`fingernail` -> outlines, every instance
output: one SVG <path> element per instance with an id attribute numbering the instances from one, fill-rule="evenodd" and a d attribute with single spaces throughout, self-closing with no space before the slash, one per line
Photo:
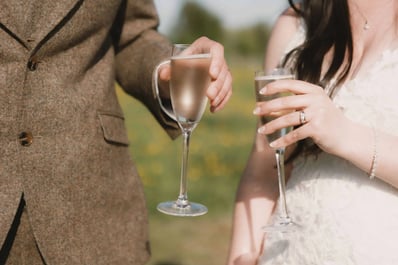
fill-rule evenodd
<path id="1" fill-rule="evenodd" d="M 265 128 L 263 127 L 261 127 L 257 129 L 257 132 L 261 134 L 264 134 L 265 130 Z"/>
<path id="2" fill-rule="evenodd" d="M 263 95 L 266 94 L 267 88 L 268 87 L 264 87 L 258 92 Z"/>
<path id="3" fill-rule="evenodd" d="M 253 110 L 253 114 L 257 115 L 258 114 L 260 113 L 261 109 L 258 107 L 257 107 Z"/>
<path id="4" fill-rule="evenodd" d="M 275 148 L 276 144 L 274 140 L 273 142 L 272 142 L 268 145 L 272 148 Z"/>

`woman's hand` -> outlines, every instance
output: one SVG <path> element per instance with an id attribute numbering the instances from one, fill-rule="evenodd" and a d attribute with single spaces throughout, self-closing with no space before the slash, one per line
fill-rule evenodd
<path id="1" fill-rule="evenodd" d="M 337 152 L 344 139 L 345 128 L 348 128 L 350 121 L 345 117 L 340 109 L 335 106 L 329 97 L 321 87 L 303 81 L 295 80 L 280 80 L 271 83 L 264 87 L 261 92 L 266 95 L 287 91 L 293 92 L 295 95 L 258 103 L 254 112 L 257 115 L 268 115 L 272 112 L 286 111 L 290 112 L 270 122 L 259 128 L 259 133 L 265 134 L 269 134 L 279 129 L 290 126 L 299 126 L 291 132 L 284 136 L 270 143 L 271 147 L 276 148 L 290 145 L 308 137 L 312 138 L 317 145 L 326 152 L 333 153 Z"/>

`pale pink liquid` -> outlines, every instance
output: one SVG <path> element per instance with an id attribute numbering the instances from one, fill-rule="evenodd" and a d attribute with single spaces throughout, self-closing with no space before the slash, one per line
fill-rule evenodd
<path id="1" fill-rule="evenodd" d="M 272 95 L 263 95 L 259 94 L 260 90 L 269 83 L 276 80 L 287 79 L 293 79 L 293 75 L 274 75 L 270 76 L 259 76 L 255 77 L 255 90 L 256 98 L 257 102 L 268 101 L 280 97 L 289 96 L 294 94 L 290 92 L 277 93 Z M 271 142 L 292 131 L 293 127 L 289 127 L 278 130 L 271 134 L 267 135 L 268 141 Z M 279 113 L 274 112 L 269 116 L 261 116 L 260 119 L 262 125 L 282 115 L 286 114 L 286 112 L 277 112 Z"/>
<path id="2" fill-rule="evenodd" d="M 194 127 L 200 120 L 206 108 L 207 100 L 206 91 L 210 83 L 211 79 L 209 75 L 209 70 L 211 59 L 210 54 L 199 54 L 201 55 L 181 56 L 176 56 L 171 58 L 171 78 L 170 82 L 171 98 L 174 112 L 179 123 L 183 127 Z"/>

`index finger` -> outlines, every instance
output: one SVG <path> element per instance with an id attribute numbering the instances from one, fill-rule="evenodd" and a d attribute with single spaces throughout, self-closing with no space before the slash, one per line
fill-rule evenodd
<path id="1" fill-rule="evenodd" d="M 312 84 L 308 82 L 300 80 L 289 79 L 285 79 L 283 80 L 277 80 L 272 82 L 268 84 L 260 90 L 260 93 L 266 95 L 270 95 L 281 92 L 285 92 L 287 91 L 292 92 L 297 95 L 301 94 L 316 93 L 322 93 L 324 92 L 323 88 L 317 85 Z"/>
<path id="2" fill-rule="evenodd" d="M 212 79 L 216 79 L 220 73 L 220 72 L 222 68 L 225 63 L 224 56 L 224 47 L 219 43 L 209 39 L 206 37 L 201 37 L 192 43 L 191 47 L 192 49 L 210 53 L 212 58 L 210 67 L 209 72 Z"/>

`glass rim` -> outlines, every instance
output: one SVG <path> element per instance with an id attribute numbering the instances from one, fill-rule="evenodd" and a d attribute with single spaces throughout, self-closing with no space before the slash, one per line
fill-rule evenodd
<path id="1" fill-rule="evenodd" d="M 267 80 L 267 76 L 269 80 L 272 77 L 279 76 L 283 76 L 287 78 L 293 78 L 294 80 L 295 76 L 294 71 L 290 68 L 281 67 L 277 67 L 269 70 L 260 69 L 262 70 L 256 70 L 254 73 L 255 78 L 259 78 L 262 77 L 261 79 Z"/>

